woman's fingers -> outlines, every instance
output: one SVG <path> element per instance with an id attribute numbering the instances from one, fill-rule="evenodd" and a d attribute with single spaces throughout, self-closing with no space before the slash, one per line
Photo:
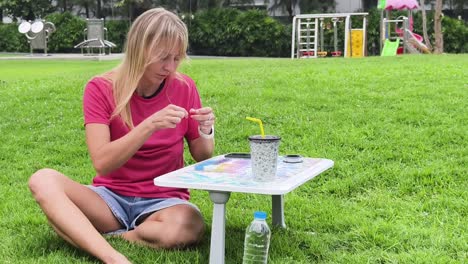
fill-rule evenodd
<path id="1" fill-rule="evenodd" d="M 182 121 L 183 118 L 187 118 L 188 117 L 188 113 L 184 108 L 174 105 L 170 104 L 161 110 L 157 112 L 151 116 L 152 123 L 157 123 L 157 125 L 160 129 L 165 128 L 173 128 Z"/>
<path id="2" fill-rule="evenodd" d="M 190 112 L 190 117 L 195 120 L 199 122 L 200 125 L 210 126 L 214 124 L 214 121 L 216 118 L 214 114 L 212 109 L 209 107 L 202 107 L 204 108 L 195 109 L 191 109 Z"/>

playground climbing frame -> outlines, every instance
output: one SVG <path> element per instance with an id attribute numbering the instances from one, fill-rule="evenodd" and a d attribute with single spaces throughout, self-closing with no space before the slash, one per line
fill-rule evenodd
<path id="1" fill-rule="evenodd" d="M 329 14 L 306 14 L 296 15 L 293 19 L 291 54 L 291 59 L 298 58 L 316 58 L 321 55 L 326 54 L 323 50 L 323 44 L 321 48 L 319 45 L 319 40 L 323 43 L 323 23 L 320 23 L 326 18 L 337 19 L 344 18 L 345 22 L 345 40 L 343 50 L 344 48 L 344 57 L 361 57 L 366 55 L 366 26 L 368 13 L 331 13 Z M 351 16 L 361 16 L 363 20 L 363 24 L 362 28 L 352 28 Z M 336 50 L 332 52 L 337 52 Z"/>

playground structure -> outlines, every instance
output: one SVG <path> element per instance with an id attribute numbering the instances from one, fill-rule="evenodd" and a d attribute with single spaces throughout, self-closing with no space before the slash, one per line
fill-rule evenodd
<path id="1" fill-rule="evenodd" d="M 324 57 L 329 54 L 335 57 L 343 55 L 345 57 L 362 57 L 366 55 L 366 25 L 368 13 L 331 13 L 329 14 L 308 14 L 296 15 L 293 19 L 292 34 L 291 59 L 298 58 L 311 58 Z M 325 19 L 330 19 L 333 24 L 334 42 L 334 50 L 329 52 L 324 49 L 324 35 Z M 337 23 L 342 22 L 343 18 L 345 23 L 344 32 L 345 41 L 344 42 L 344 53 L 338 49 Z M 362 16 L 362 28 L 352 28 L 351 16 Z"/>
<path id="2" fill-rule="evenodd" d="M 397 54 L 402 54 L 411 53 L 415 54 L 426 53 L 431 53 L 427 47 L 423 42 L 423 37 L 413 32 L 413 23 L 412 10 L 419 8 L 418 0 L 379 0 L 378 4 L 378 8 L 382 10 L 381 14 L 380 25 L 381 30 L 380 45 L 381 56 L 393 56 Z M 395 19 L 391 19 L 391 10 L 408 10 L 408 17 L 400 16 Z"/>
<path id="3" fill-rule="evenodd" d="M 56 30 L 55 25 L 51 22 L 47 22 L 43 20 L 37 20 L 31 24 L 31 21 L 24 21 L 18 26 L 18 31 L 26 36 L 30 45 L 30 52 L 33 56 L 33 50 L 40 49 L 44 50 L 44 55 L 47 56 L 47 46 L 50 35 Z"/>

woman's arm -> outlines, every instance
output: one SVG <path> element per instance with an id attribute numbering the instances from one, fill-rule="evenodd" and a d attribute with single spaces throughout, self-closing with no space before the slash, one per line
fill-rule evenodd
<path id="1" fill-rule="evenodd" d="M 108 126 L 104 124 L 87 124 L 85 128 L 86 132 L 86 140 L 89 152 L 95 169 L 99 175 L 105 175 L 120 167 L 131 158 L 150 136 L 155 131 L 167 128 L 173 128 L 181 122 L 182 118 L 187 118 L 188 114 L 185 109 L 174 105 L 168 105 L 168 106 L 152 115 L 146 119 L 124 136 L 114 141 L 110 141 L 110 131 Z"/>
<path id="2" fill-rule="evenodd" d="M 198 121 L 200 137 L 197 138 L 188 142 L 189 149 L 192 156 L 194 160 L 198 162 L 212 157 L 214 150 L 214 127 L 215 117 L 211 108 L 209 107 L 205 107 L 196 110 L 191 108 L 190 112 L 191 116 L 194 120 Z"/>
<path id="3" fill-rule="evenodd" d="M 194 140 L 193 140 L 188 143 L 190 152 L 195 161 L 199 162 L 200 161 L 211 158 L 213 154 L 214 150 L 214 138 L 210 139 L 206 139 L 202 137 L 200 137 Z"/>

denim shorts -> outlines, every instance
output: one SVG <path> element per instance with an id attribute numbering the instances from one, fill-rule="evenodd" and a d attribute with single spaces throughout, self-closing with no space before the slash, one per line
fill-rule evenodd
<path id="1" fill-rule="evenodd" d="M 183 204 L 190 205 L 199 211 L 198 207 L 188 201 L 178 198 L 145 198 L 120 195 L 103 186 L 97 186 L 88 185 L 88 187 L 99 195 L 104 200 L 116 218 L 123 226 L 123 228 L 105 234 L 119 234 L 133 229 L 145 219 L 146 217 L 155 212 L 172 206 Z"/>

